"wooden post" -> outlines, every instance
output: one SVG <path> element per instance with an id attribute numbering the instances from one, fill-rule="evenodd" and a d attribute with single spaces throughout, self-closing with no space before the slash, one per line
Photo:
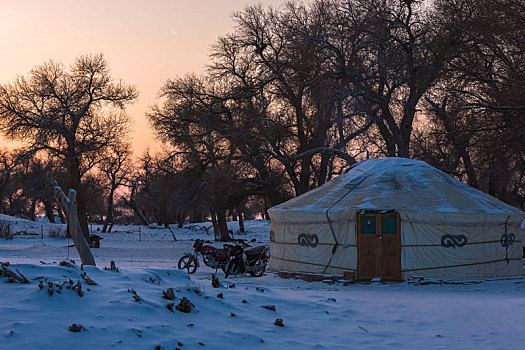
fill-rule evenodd
<path id="1" fill-rule="evenodd" d="M 95 261 L 88 244 L 83 234 L 81 226 L 78 218 L 76 197 L 77 193 L 74 189 L 70 189 L 69 193 L 69 197 L 66 196 L 59 186 L 55 186 L 54 189 L 55 198 L 57 202 L 66 216 L 68 225 L 76 249 L 80 256 L 82 265 L 91 265 L 96 266 Z"/>
<path id="2" fill-rule="evenodd" d="M 141 242 L 141 226 L 139 226 L 139 242 Z"/>

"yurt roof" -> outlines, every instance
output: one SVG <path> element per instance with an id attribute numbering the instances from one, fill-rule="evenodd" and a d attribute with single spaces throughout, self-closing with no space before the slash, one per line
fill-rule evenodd
<path id="1" fill-rule="evenodd" d="M 382 159 L 371 159 L 358 163 L 346 173 L 313 190 L 272 208 L 274 211 L 293 210 L 318 212 L 326 210 L 337 211 L 353 208 L 360 210 L 411 210 L 464 213 L 521 213 L 521 211 L 485 193 L 463 183 L 422 161 L 413 160 L 404 158 L 386 158 Z"/>

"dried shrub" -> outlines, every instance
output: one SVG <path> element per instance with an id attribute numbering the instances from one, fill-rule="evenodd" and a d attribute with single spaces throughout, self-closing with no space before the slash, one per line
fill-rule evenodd
<path id="1" fill-rule="evenodd" d="M 185 297 L 183 297 L 183 298 L 180 302 L 175 308 L 179 311 L 184 313 L 188 313 L 191 312 L 191 311 L 194 306 L 191 302 L 190 300 Z"/>
<path id="2" fill-rule="evenodd" d="M 175 300 L 176 298 L 173 288 L 168 288 L 167 290 L 162 292 L 163 294 L 162 298 L 169 300 Z"/>

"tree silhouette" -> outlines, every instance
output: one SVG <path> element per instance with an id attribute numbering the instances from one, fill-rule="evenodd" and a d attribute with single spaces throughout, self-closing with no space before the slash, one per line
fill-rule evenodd
<path id="1" fill-rule="evenodd" d="M 25 77 L 20 77 L 12 83 L 0 86 L 0 131 L 10 139 L 24 141 L 27 145 L 24 150 L 30 154 L 45 152 L 61 159 L 64 163 L 69 175 L 69 187 L 77 190 L 78 216 L 84 236 L 90 242 L 87 222 L 85 201 L 81 183 L 81 170 L 83 161 L 87 156 L 101 155 L 106 148 L 124 136 L 127 132 L 128 118 L 122 112 L 126 104 L 132 102 L 138 96 L 135 88 L 120 81 L 112 81 L 107 63 L 102 54 L 78 57 L 68 69 L 58 62 L 51 61 L 36 67 Z"/>

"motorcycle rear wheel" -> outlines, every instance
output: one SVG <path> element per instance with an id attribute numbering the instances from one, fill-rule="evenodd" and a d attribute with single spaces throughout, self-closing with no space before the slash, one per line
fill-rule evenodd
<path id="1" fill-rule="evenodd" d="M 267 264 L 265 260 L 259 258 L 254 264 L 254 268 L 253 270 L 249 272 L 253 277 L 262 277 L 264 274 L 266 267 Z"/>
<path id="2" fill-rule="evenodd" d="M 185 255 L 180 258 L 178 265 L 179 270 L 187 270 L 188 274 L 192 274 L 196 272 L 198 266 L 198 262 L 196 258 L 193 256 L 189 255 Z"/>

